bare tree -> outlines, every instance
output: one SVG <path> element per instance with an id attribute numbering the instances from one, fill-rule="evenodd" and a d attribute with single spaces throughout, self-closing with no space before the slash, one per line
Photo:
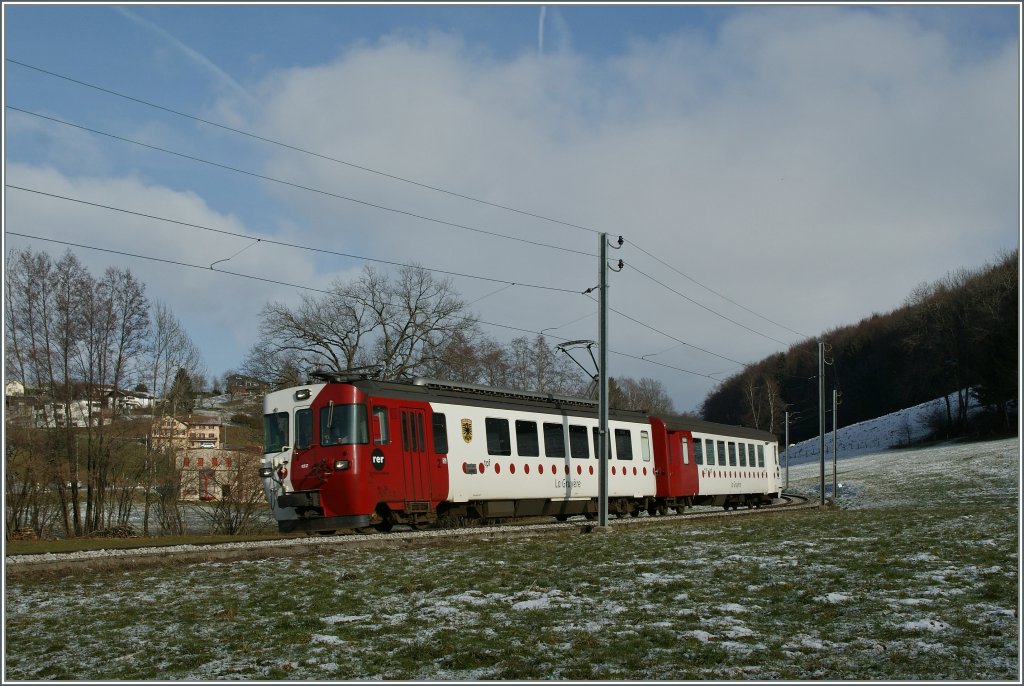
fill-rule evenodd
<path id="1" fill-rule="evenodd" d="M 271 371 L 278 377 L 291 365 L 326 368 L 339 371 L 369 364 L 382 365 L 385 378 L 396 378 L 417 373 L 429 367 L 447 339 L 471 327 L 474 320 L 463 315 L 465 307 L 449 280 L 437 280 L 426 270 L 415 266 L 401 268 L 393 280 L 369 266 L 364 269 L 360 278 L 352 283 L 333 282 L 326 296 L 304 296 L 298 307 L 291 308 L 281 303 L 268 303 L 261 314 L 260 341 L 253 347 L 243 369 Z"/>
<path id="2" fill-rule="evenodd" d="M 642 410 L 657 415 L 675 415 L 674 405 L 663 384 L 658 380 L 648 377 L 644 377 L 639 380 L 628 377 L 615 377 L 609 379 L 609 405 L 621 409 Z M 597 389 L 591 391 L 591 397 L 596 397 Z"/>
<path id="3" fill-rule="evenodd" d="M 205 374 L 205 367 L 199 350 L 192 341 L 180 321 L 164 303 L 158 301 L 153 304 L 153 317 L 146 348 L 147 352 L 148 376 L 151 380 L 150 391 L 156 398 L 163 398 L 169 391 L 177 373 L 182 369 L 191 377 Z M 154 417 L 157 409 L 154 404 Z"/>
<path id="4" fill-rule="evenodd" d="M 169 307 L 158 301 L 153 304 L 153 315 L 146 346 L 147 377 L 151 380 L 150 391 L 154 397 L 153 416 L 155 420 L 159 409 L 166 412 L 168 395 L 180 370 L 187 379 L 205 373 L 200 352 Z M 143 468 L 145 494 L 143 520 L 144 534 L 149 535 L 151 512 L 155 506 L 157 519 L 165 532 L 180 533 L 184 527 L 182 515 L 178 502 L 181 480 L 173 449 L 153 450 L 151 441 L 148 445 Z"/>

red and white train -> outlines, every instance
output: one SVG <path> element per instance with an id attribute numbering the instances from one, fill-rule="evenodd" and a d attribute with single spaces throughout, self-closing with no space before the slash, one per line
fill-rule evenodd
<path id="1" fill-rule="evenodd" d="M 492 520 L 545 515 L 562 520 L 578 514 L 594 518 L 599 510 L 598 403 L 589 400 L 422 379 L 411 382 L 385 382 L 345 373 L 314 376 L 321 382 L 271 392 L 264 399 L 265 454 L 260 472 L 268 500 L 281 532 L 386 531 L 398 523 L 424 529 L 440 521 Z M 615 515 L 662 514 L 689 506 L 755 507 L 770 503 L 782 493 L 776 436 L 764 431 L 675 417 L 655 417 L 642 412 L 612 410 L 609 415 L 608 512 Z"/>

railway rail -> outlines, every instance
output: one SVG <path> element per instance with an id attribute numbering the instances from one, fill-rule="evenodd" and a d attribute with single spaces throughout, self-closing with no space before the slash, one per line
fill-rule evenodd
<path id="1" fill-rule="evenodd" d="M 256 541 L 198 545 L 158 546 L 141 548 L 16 555 L 5 557 L 5 573 L 9 578 L 27 574 L 61 574 L 96 571 L 129 569 L 170 564 L 261 559 L 266 557 L 311 555 L 347 548 L 390 548 L 461 543 L 466 540 L 493 540 L 532 536 L 563 534 L 567 532 L 592 533 L 603 530 L 593 522 L 579 517 L 566 522 L 489 524 L 472 527 L 401 531 L 397 529 L 388 533 L 338 535 L 334 536 L 301 536 L 269 541 Z M 817 502 L 799 494 L 783 493 L 771 506 L 728 511 L 708 508 L 664 515 L 613 518 L 608 521 L 607 531 L 625 527 L 665 525 L 691 519 L 734 517 L 820 507 Z"/>

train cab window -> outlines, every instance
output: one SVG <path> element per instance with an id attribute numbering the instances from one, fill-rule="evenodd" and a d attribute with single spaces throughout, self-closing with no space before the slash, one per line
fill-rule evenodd
<path id="1" fill-rule="evenodd" d="M 320 446 L 362 444 L 368 442 L 368 427 L 365 406 L 360 404 L 354 404 L 336 405 L 332 403 L 320 409 Z M 296 423 L 300 420 L 296 412 Z"/>
<path id="2" fill-rule="evenodd" d="M 537 422 L 517 420 L 515 423 L 518 455 L 526 457 L 536 457 L 540 455 Z"/>
<path id="3" fill-rule="evenodd" d="M 729 466 L 737 466 L 736 444 L 733 442 L 729 442 L 728 445 L 729 462 Z"/>
<path id="4" fill-rule="evenodd" d="M 547 423 L 543 423 L 543 429 L 545 454 L 547 457 L 562 458 L 566 456 L 565 443 L 565 435 L 561 424 Z"/>
<path id="5" fill-rule="evenodd" d="M 282 451 L 284 447 L 289 446 L 289 414 L 285 411 L 264 415 L 264 453 L 274 453 Z"/>
<path id="6" fill-rule="evenodd" d="M 615 429 L 614 433 L 615 439 L 616 457 L 620 460 L 632 460 L 633 458 L 631 438 L 631 434 L 630 430 L 624 429 Z"/>
<path id="7" fill-rule="evenodd" d="M 434 448 L 434 452 L 438 454 L 448 454 L 448 443 L 446 421 L 446 415 L 442 413 L 433 413 L 432 418 L 432 427 Z"/>
<path id="8" fill-rule="evenodd" d="M 592 432 L 594 452 L 595 459 L 600 459 L 600 444 L 599 431 L 598 427 L 593 427 Z M 611 460 L 612 454 L 609 440 L 607 447 L 607 458 Z"/>
<path id="9" fill-rule="evenodd" d="M 641 431 L 641 441 L 642 457 L 643 461 L 648 462 L 651 460 L 651 453 L 649 433 L 646 431 Z"/>
<path id="10" fill-rule="evenodd" d="M 682 437 L 681 442 L 681 451 L 682 461 L 684 465 L 690 464 L 689 456 L 688 443 L 685 437 Z"/>
<path id="11" fill-rule="evenodd" d="M 758 468 L 764 468 L 764 445 L 760 445 L 757 447 L 758 451 Z"/>
<path id="12" fill-rule="evenodd" d="M 739 460 L 739 466 L 743 467 L 747 467 L 746 444 L 740 443 L 738 444 Z"/>
<path id="13" fill-rule="evenodd" d="M 390 440 L 387 408 L 382 406 L 375 406 L 373 409 L 373 418 L 375 437 L 373 442 L 377 445 L 386 445 L 390 443 Z"/>
<path id="14" fill-rule="evenodd" d="M 586 427 L 579 425 L 569 425 L 569 432 L 570 454 L 573 458 L 589 459 L 589 450 Z"/>
<path id="15" fill-rule="evenodd" d="M 313 440 L 312 413 L 311 409 L 306 408 L 295 411 L 296 437 L 294 446 L 296 450 L 306 450 L 310 448 Z"/>
<path id="16" fill-rule="evenodd" d="M 508 419 L 486 418 L 485 423 L 486 436 L 487 440 L 488 454 L 493 455 L 500 455 L 507 456 L 511 455 L 511 445 Z"/>
<path id="17" fill-rule="evenodd" d="M 696 464 L 700 465 L 704 464 L 703 452 L 702 447 L 702 441 L 698 438 L 693 438 L 693 449 Z M 684 447 L 685 445 L 685 438 L 684 440 Z"/>

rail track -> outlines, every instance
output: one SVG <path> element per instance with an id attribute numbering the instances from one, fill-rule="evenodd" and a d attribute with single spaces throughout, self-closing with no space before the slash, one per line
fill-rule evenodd
<path id="1" fill-rule="evenodd" d="M 666 525 L 684 520 L 746 516 L 820 507 L 818 503 L 805 496 L 785 492 L 781 498 L 766 507 L 727 511 L 709 508 L 656 516 L 628 516 L 609 519 L 608 527 L 598 527 L 595 522 L 579 517 L 563 522 L 493 524 L 459 528 L 442 528 L 414 531 L 397 529 L 388 533 L 338 535 L 334 536 L 303 536 L 267 541 L 236 542 L 205 545 L 156 546 L 142 548 L 17 555 L 5 557 L 5 572 L 8 577 L 30 574 L 63 574 L 81 572 L 128 569 L 169 564 L 257 559 L 268 557 L 308 555 L 348 548 L 390 548 L 461 543 L 466 540 L 492 540 L 555 534 L 609 532 L 626 527 Z"/>

